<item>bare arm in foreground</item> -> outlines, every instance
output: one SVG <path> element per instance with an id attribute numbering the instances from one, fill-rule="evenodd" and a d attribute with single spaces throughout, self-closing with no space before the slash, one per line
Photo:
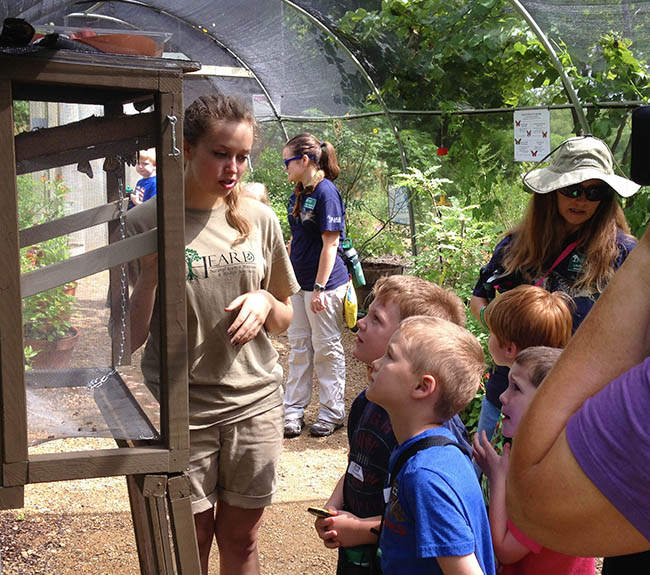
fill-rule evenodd
<path id="1" fill-rule="evenodd" d="M 583 556 L 607 556 L 630 553 L 650 549 L 650 544 L 601 493 L 582 470 L 573 456 L 566 437 L 566 423 L 584 402 L 621 374 L 643 361 L 650 353 L 650 231 L 646 231 L 642 239 L 613 278 L 605 292 L 589 314 L 540 388 L 520 424 L 511 458 L 507 493 L 508 515 L 520 529 L 537 542 L 561 552 Z"/>

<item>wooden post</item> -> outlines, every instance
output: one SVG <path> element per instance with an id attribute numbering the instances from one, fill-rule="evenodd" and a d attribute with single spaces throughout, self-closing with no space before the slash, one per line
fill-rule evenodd
<path id="1" fill-rule="evenodd" d="M 160 277 L 159 298 L 161 322 L 161 431 L 163 438 L 171 452 L 169 472 L 186 471 L 187 467 L 189 444 L 187 380 L 186 317 L 185 306 L 178 305 L 185 300 L 185 269 L 184 242 L 178 242 L 178 237 L 184 237 L 184 196 L 178 192 L 183 190 L 182 147 L 182 97 L 180 92 L 160 94 L 157 108 L 160 114 L 157 159 L 158 191 L 159 271 Z M 174 142 L 179 151 L 177 155 L 172 155 Z"/>
<path id="2" fill-rule="evenodd" d="M 0 275 L 0 367 L 0 447 L 2 466 L 0 485 L 7 485 L 9 469 L 15 476 L 16 464 L 23 468 L 25 478 L 27 469 L 27 422 L 23 341 L 22 306 L 20 295 L 20 271 L 17 202 L 17 183 L 15 173 L 15 160 L 12 86 L 10 80 L 0 80 L 0 259 L 3 269 Z M 13 491 L 4 493 L 2 498 L 13 506 L 22 498 L 22 492 Z"/>
<path id="3" fill-rule="evenodd" d="M 158 558 L 152 544 L 152 527 L 148 509 L 147 501 L 143 494 L 143 481 L 145 476 L 128 475 L 126 479 L 135 538 L 139 561 L 141 575 L 156 575 L 161 571 L 158 562 Z"/>
<path id="4" fill-rule="evenodd" d="M 171 519 L 172 539 L 175 546 L 176 566 L 179 574 L 200 574 L 200 561 L 190 497 L 191 494 L 189 480 L 186 474 L 169 477 L 168 486 L 169 514 Z"/>
<path id="5" fill-rule="evenodd" d="M 143 495 L 146 500 L 148 515 L 150 519 L 151 531 L 151 539 L 158 563 L 159 572 L 165 574 L 173 574 L 173 565 L 169 535 L 169 526 L 165 504 L 167 488 L 167 475 L 145 475 L 143 485 Z"/>

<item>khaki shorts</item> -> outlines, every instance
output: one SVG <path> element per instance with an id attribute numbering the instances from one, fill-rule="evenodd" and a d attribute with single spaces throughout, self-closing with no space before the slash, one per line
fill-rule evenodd
<path id="1" fill-rule="evenodd" d="M 276 469 L 282 448 L 283 426 L 283 407 L 279 406 L 266 412 L 232 424 L 211 426 L 203 429 L 190 430 L 190 449 L 189 476 L 191 487 L 192 510 L 195 514 L 211 509 L 219 499 L 233 506 L 249 509 L 256 509 L 268 506 L 276 489 Z"/>

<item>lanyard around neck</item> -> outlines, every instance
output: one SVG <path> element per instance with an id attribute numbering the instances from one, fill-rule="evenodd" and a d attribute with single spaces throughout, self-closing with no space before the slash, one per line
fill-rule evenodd
<path id="1" fill-rule="evenodd" d="M 578 240 L 572 242 L 568 245 L 565 248 L 551 266 L 544 274 L 535 284 L 535 286 L 540 286 L 548 275 L 573 251 L 578 244 Z"/>

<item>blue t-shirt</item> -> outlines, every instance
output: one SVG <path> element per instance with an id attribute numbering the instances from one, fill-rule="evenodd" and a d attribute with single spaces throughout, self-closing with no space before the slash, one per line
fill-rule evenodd
<path id="1" fill-rule="evenodd" d="M 137 183 L 134 191 L 136 196 L 142 191 L 142 203 L 157 195 L 157 190 L 156 176 L 152 176 L 152 177 L 140 179 Z"/>
<path id="2" fill-rule="evenodd" d="M 316 278 L 321 253 L 323 245 L 321 235 L 326 231 L 337 231 L 343 233 L 345 229 L 345 209 L 338 190 L 330 180 L 324 178 L 310 194 L 302 194 L 300 200 L 302 204 L 298 217 L 294 218 L 292 214 L 296 199 L 295 193 L 290 196 L 288 207 L 288 219 L 292 236 L 290 257 L 296 277 L 302 289 L 308 291 L 312 291 Z M 325 289 L 331 290 L 343 285 L 349 281 L 349 274 L 340 253 L 338 253 Z"/>
<path id="3" fill-rule="evenodd" d="M 572 312 L 573 324 L 572 328 L 574 333 L 600 296 L 600 292 L 584 288 L 576 289 L 574 286 L 581 274 L 585 255 L 581 249 L 574 249 L 548 274 L 540 286 L 550 292 L 562 291 L 568 294 L 572 298 L 574 305 Z M 485 285 L 486 281 L 492 276 L 501 274 L 503 269 L 503 260 L 513 236 L 509 234 L 497 244 L 492 257 L 486 266 L 482 267 L 478 281 L 473 291 L 473 295 L 489 299 L 494 297 Z M 508 368 L 504 366 L 495 366 L 486 385 L 486 399 L 494 405 L 500 408 L 499 396 L 504 392 L 508 385 Z M 618 230 L 616 240 L 618 254 L 613 266 L 616 271 L 620 267 L 637 243 L 636 239 Z M 499 287 L 498 292 L 502 293 L 520 285 L 527 283 L 521 273 L 516 272 L 501 282 L 495 282 Z M 556 255 L 552 260 L 546 263 L 543 269 L 549 269 L 555 261 Z M 576 237 L 568 237 L 565 246 L 574 241 Z"/>
<path id="4" fill-rule="evenodd" d="M 391 454 L 398 445 L 394 434 L 388 413 L 380 406 L 368 400 L 364 389 L 355 399 L 350 409 L 348 421 L 349 463 L 343 484 L 344 508 L 359 517 L 371 517 L 383 514 L 385 506 L 383 495 L 383 489 L 388 473 L 388 467 Z M 471 452 L 466 429 L 459 416 L 457 415 L 443 425 L 452 433 L 451 437 L 464 448 L 469 458 Z"/>
<path id="5" fill-rule="evenodd" d="M 380 544 L 382 552 L 382 568 L 384 573 L 395 575 L 429 575 L 442 574 L 436 557 L 462 556 L 474 553 L 485 575 L 494 575 L 495 569 L 490 528 L 481 490 L 469 459 L 454 445 L 428 447 L 416 453 L 405 463 L 396 480 L 396 488 L 392 493 L 386 510 Z M 395 463 L 397 456 L 423 437 L 438 435 L 454 440 L 453 433 L 441 427 L 430 430 L 410 439 L 396 449 L 391 458 L 391 467 Z"/>

